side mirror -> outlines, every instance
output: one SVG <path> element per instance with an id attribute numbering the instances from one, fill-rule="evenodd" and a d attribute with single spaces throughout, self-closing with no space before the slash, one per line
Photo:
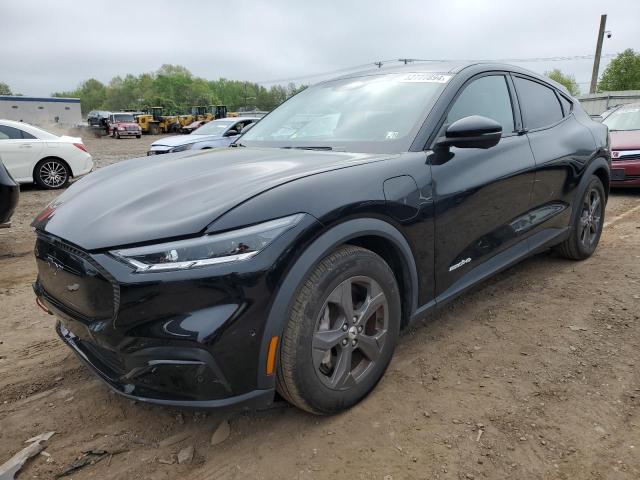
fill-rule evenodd
<path id="1" fill-rule="evenodd" d="M 502 133 L 502 126 L 496 121 L 483 116 L 473 115 L 457 120 L 447 127 L 444 137 L 439 137 L 435 145 L 445 147 L 454 146 L 460 148 L 476 148 L 487 149 L 496 145 L 500 140 Z"/>
<path id="2" fill-rule="evenodd" d="M 224 135 L 224 137 L 227 137 L 234 136 L 238 135 L 238 131 L 234 129 L 229 129 L 231 130 L 226 131 Z"/>

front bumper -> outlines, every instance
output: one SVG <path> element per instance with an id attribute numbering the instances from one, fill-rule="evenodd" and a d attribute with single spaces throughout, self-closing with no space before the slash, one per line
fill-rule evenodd
<path id="1" fill-rule="evenodd" d="M 135 131 L 136 130 L 117 130 L 118 135 L 122 137 L 123 136 L 141 136 L 142 134 L 143 133 L 139 130 Z"/>
<path id="2" fill-rule="evenodd" d="M 640 187 L 640 160 L 613 160 L 611 168 L 611 187 Z"/>
<path id="3" fill-rule="evenodd" d="M 274 400 L 275 378 L 262 370 L 264 351 L 269 339 L 264 338 L 266 320 L 282 274 L 282 256 L 290 254 L 289 246 L 315 219 L 309 217 L 277 239 L 265 250 L 251 260 L 182 271 L 146 273 L 137 273 L 107 253 L 88 253 L 54 236 L 38 232 L 35 251 L 38 274 L 34 289 L 39 305 L 59 319 L 56 329 L 63 341 L 105 382 L 117 392 L 140 401 L 168 405 L 204 408 L 256 408 L 266 406 Z"/>
<path id="4" fill-rule="evenodd" d="M 167 397 L 166 392 L 158 389 L 158 385 L 170 385 L 174 389 L 176 380 L 188 391 L 195 391 L 199 387 L 192 382 L 204 383 L 207 369 L 205 357 L 201 361 L 184 360 L 180 357 L 193 358 L 193 352 L 165 349 L 164 353 L 153 350 L 138 352 L 137 358 L 130 358 L 126 362 L 133 366 L 128 376 L 124 375 L 119 378 L 109 375 L 115 366 L 109 366 L 110 362 L 120 363 L 122 359 L 116 359 L 111 355 L 101 356 L 98 349 L 90 343 L 83 341 L 58 321 L 56 325 L 56 331 L 65 344 L 71 348 L 81 361 L 112 389 L 125 397 L 138 401 L 176 407 L 228 409 L 254 409 L 265 408 L 273 402 L 274 389 L 255 390 L 239 395 L 210 400 L 186 400 Z M 164 360 L 158 360 L 159 355 Z"/>

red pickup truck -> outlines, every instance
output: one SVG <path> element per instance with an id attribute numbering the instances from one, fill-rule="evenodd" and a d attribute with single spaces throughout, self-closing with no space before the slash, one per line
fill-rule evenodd
<path id="1" fill-rule="evenodd" d="M 128 136 L 134 136 L 137 138 L 141 138 L 142 134 L 141 128 L 135 120 L 133 114 L 125 112 L 119 113 L 110 113 L 107 120 L 108 134 L 115 138 L 120 138 Z"/>

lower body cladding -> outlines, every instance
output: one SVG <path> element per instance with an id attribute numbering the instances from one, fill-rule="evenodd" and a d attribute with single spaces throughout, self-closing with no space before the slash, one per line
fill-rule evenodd
<path id="1" fill-rule="evenodd" d="M 131 268 L 105 253 L 89 254 L 54 237 L 39 233 L 35 251 L 39 274 L 33 288 L 40 306 L 58 317 L 56 329 L 63 341 L 103 380 L 117 392 L 137 400 L 167 405 L 203 408 L 259 408 L 272 403 L 275 392 L 274 372 L 261 371 L 261 357 L 271 339 L 262 338 L 279 273 L 273 256 L 266 250 L 251 260 L 184 271 L 145 273 L 133 273 Z M 286 247 L 275 258 L 286 252 Z"/>
<path id="2" fill-rule="evenodd" d="M 614 188 L 621 187 L 640 187 L 640 160 L 627 161 L 621 160 L 619 161 L 613 161 L 611 168 L 611 181 L 610 186 Z"/>

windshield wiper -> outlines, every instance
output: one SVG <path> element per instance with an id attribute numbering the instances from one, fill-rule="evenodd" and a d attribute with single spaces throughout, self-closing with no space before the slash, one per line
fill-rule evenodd
<path id="1" fill-rule="evenodd" d="M 312 150 L 329 151 L 333 150 L 332 147 L 328 146 L 284 146 L 283 149 L 291 149 Z"/>
<path id="2" fill-rule="evenodd" d="M 239 142 L 235 142 L 229 145 L 232 147 L 245 147 L 247 146 Z"/>

